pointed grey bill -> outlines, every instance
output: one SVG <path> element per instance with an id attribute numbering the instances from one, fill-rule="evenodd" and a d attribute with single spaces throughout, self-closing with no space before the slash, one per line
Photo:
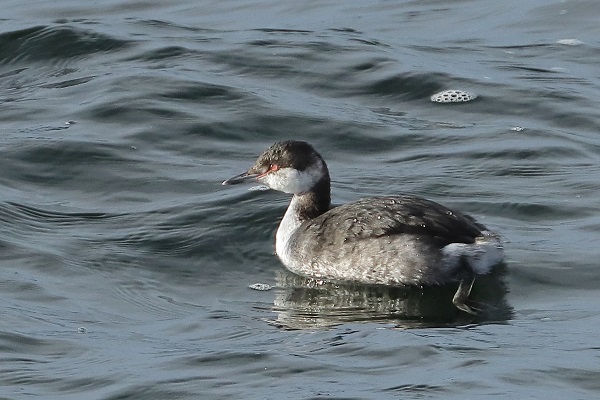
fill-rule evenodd
<path id="1" fill-rule="evenodd" d="M 253 180 L 260 175 L 256 174 L 252 174 L 248 172 L 244 172 L 244 173 L 237 175 L 226 180 L 222 182 L 222 185 L 230 185 L 242 183 Z"/>

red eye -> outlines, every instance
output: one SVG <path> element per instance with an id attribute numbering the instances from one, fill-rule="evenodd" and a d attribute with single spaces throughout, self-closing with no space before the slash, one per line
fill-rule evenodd
<path id="1" fill-rule="evenodd" d="M 279 166 L 275 164 L 269 164 L 269 166 L 266 171 L 260 174 L 257 178 L 261 178 L 272 172 L 274 172 L 278 170 L 279 168 Z"/>

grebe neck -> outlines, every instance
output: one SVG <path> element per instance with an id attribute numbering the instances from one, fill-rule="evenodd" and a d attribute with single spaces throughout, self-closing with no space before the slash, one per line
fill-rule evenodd
<path id="1" fill-rule="evenodd" d="M 294 195 L 279 225 L 276 235 L 276 252 L 285 264 L 288 256 L 286 249 L 289 249 L 288 243 L 293 234 L 296 230 L 304 221 L 316 218 L 330 209 L 331 201 L 329 176 L 327 175 L 320 180 L 308 191 L 303 193 L 295 194 Z"/>

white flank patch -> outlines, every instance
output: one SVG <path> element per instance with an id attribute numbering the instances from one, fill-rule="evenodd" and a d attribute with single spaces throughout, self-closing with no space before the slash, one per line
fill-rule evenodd
<path id="1" fill-rule="evenodd" d="M 483 235 L 477 238 L 475 243 L 471 244 L 459 243 L 452 243 L 444 247 L 442 251 L 446 265 L 453 266 L 460 261 L 461 257 L 465 257 L 471 267 L 476 274 L 487 274 L 493 266 L 501 262 L 504 258 L 503 247 L 498 237 L 487 232 L 483 232 Z"/>

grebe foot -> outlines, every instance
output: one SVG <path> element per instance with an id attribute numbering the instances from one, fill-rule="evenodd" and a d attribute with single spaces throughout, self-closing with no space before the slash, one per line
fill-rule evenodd
<path id="1" fill-rule="evenodd" d="M 454 296 L 452 301 L 455 306 L 460 310 L 473 315 L 478 315 L 478 309 L 472 307 L 467 304 L 468 298 L 475 280 L 475 276 L 471 276 L 461 280 L 457 290 Z"/>

